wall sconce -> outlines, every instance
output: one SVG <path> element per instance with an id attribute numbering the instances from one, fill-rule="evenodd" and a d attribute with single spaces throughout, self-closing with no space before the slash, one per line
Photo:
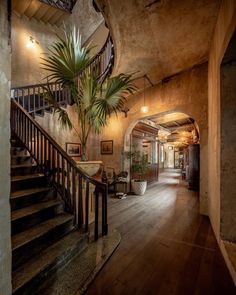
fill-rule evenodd
<path id="1" fill-rule="evenodd" d="M 146 82 L 145 84 L 146 80 L 146 75 L 143 76 L 144 81 L 144 85 L 143 98 L 144 102 L 143 100 L 143 105 L 140 110 L 142 113 L 148 113 L 149 109 L 145 102 L 145 88 Z"/>
<path id="2" fill-rule="evenodd" d="M 38 44 L 39 46 L 39 42 L 36 40 L 31 36 L 30 36 L 28 41 L 26 45 L 27 48 L 33 48 L 35 44 Z"/>
<path id="3" fill-rule="evenodd" d="M 128 115 L 129 109 L 128 107 L 124 107 L 121 111 L 125 114 L 125 119 Z"/>

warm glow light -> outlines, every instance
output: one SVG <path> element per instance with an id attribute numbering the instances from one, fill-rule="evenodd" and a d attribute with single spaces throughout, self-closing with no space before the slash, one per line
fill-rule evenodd
<path id="1" fill-rule="evenodd" d="M 35 44 L 39 44 L 39 42 L 35 40 L 32 36 L 30 36 L 28 41 L 26 45 L 27 48 L 33 48 Z"/>
<path id="2" fill-rule="evenodd" d="M 33 48 L 34 47 L 34 43 L 30 40 L 29 40 L 26 45 L 27 48 Z"/>
<path id="3" fill-rule="evenodd" d="M 149 110 L 148 106 L 142 106 L 141 109 L 142 114 L 143 113 L 147 113 Z"/>

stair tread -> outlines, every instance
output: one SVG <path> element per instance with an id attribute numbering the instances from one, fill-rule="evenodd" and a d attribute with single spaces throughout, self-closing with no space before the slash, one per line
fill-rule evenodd
<path id="1" fill-rule="evenodd" d="M 40 173 L 33 173 L 35 174 L 23 175 L 12 176 L 11 179 L 12 182 L 24 180 L 37 178 L 42 177 L 44 177 L 44 174 Z"/>
<path id="2" fill-rule="evenodd" d="M 18 190 L 12 193 L 11 194 L 10 198 L 13 199 L 19 198 L 20 197 L 29 195 L 38 193 L 40 192 L 49 191 L 51 188 L 47 186 L 46 187 L 44 186 L 45 187 L 29 188 L 31 189 Z"/>
<path id="3" fill-rule="evenodd" d="M 73 220 L 73 216 L 71 214 L 67 213 L 62 213 L 52 218 L 36 225 L 31 228 L 19 233 L 12 236 L 12 249 L 13 251 L 22 246 L 32 241 L 33 240 L 42 236 L 48 232 L 52 229 L 67 222 L 71 220 Z"/>
<path id="4" fill-rule="evenodd" d="M 38 212 L 44 209 L 45 209 L 58 205 L 62 203 L 62 201 L 56 200 L 48 200 L 50 201 L 42 202 L 29 206 L 19 209 L 15 210 L 11 212 L 11 220 L 14 221 L 23 217 L 25 217 Z"/>
<path id="5" fill-rule="evenodd" d="M 24 155 L 11 155 L 11 158 L 28 158 L 32 157 L 28 154 Z"/>
<path id="6" fill-rule="evenodd" d="M 31 163 L 29 164 L 21 164 L 11 165 L 11 168 L 18 168 L 29 167 L 33 167 L 38 165 L 35 163 Z"/>
<path id="7" fill-rule="evenodd" d="M 29 281 L 34 278 L 37 274 L 47 269 L 47 267 L 51 264 L 57 259 L 63 255 L 63 253 L 69 253 L 71 250 L 76 248 L 80 240 L 84 239 L 85 235 L 83 235 L 77 231 L 73 231 L 40 253 L 40 255 L 35 256 L 13 272 L 13 294 L 17 290 L 23 286 Z"/>

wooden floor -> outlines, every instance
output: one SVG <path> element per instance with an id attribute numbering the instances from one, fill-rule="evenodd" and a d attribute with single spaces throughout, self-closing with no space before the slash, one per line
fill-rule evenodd
<path id="1" fill-rule="evenodd" d="M 201 294 L 236 294 L 236 290 L 231 279 L 218 247 L 211 227 L 208 218 L 199 215 L 199 203 L 197 193 L 187 190 L 186 185 L 180 178 L 176 170 L 163 173 L 160 178 L 160 182 L 151 185 L 144 196 L 128 196 L 125 201 L 109 197 L 109 230 L 116 228 L 121 233 L 122 239 L 121 243 L 113 255 L 95 279 L 87 291 L 86 295 L 127 295 L 140 294 L 144 295 L 157 294 L 179 294 L 184 295 Z"/>

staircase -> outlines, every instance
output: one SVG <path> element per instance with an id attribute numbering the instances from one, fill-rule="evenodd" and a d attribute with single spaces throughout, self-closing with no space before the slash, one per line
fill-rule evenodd
<path id="1" fill-rule="evenodd" d="M 33 291 L 46 276 L 53 273 L 64 265 L 76 255 L 86 248 L 88 235 L 75 230 L 73 223 L 74 219 L 73 215 L 64 211 L 64 204 L 60 197 L 58 197 L 54 188 L 50 185 L 38 166 L 20 141 L 16 136 L 12 135 L 11 142 L 11 195 L 10 199 L 11 205 L 12 239 L 12 267 L 13 273 L 12 277 L 13 283 L 13 294 L 33 294 Z"/>
<path id="2" fill-rule="evenodd" d="M 12 5 L 13 11 L 19 16 L 23 15 L 31 19 L 35 19 L 39 21 L 53 25 L 60 26 L 63 22 L 71 13 L 74 6 L 76 2 L 75 0 L 19 0 L 13 0 Z"/>

